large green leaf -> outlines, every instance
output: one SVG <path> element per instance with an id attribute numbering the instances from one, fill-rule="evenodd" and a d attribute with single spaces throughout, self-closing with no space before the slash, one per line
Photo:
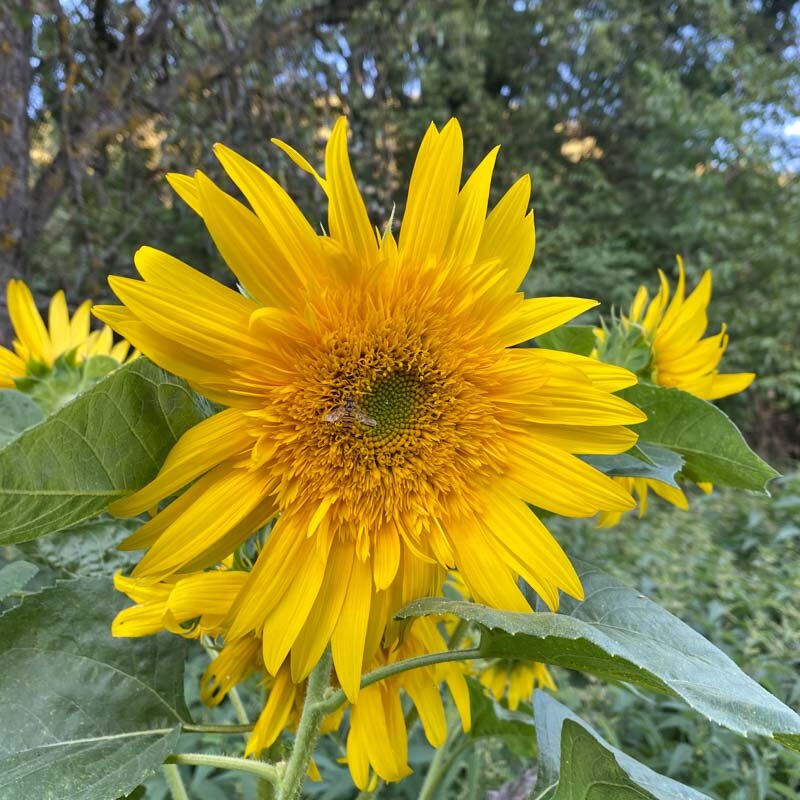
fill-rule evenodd
<path id="1" fill-rule="evenodd" d="M 681 471 L 684 462 L 680 454 L 662 447 L 643 442 L 628 452 L 616 455 L 601 455 L 583 456 L 583 460 L 609 476 L 622 477 L 636 477 L 657 480 L 672 486 L 677 487 L 676 475 Z"/>
<path id="2" fill-rule="evenodd" d="M 20 548 L 27 557 L 40 564 L 44 563 L 62 577 L 79 577 L 87 576 L 108 577 L 118 570 L 126 570 L 135 564 L 139 554 L 118 550 L 117 545 L 143 523 L 141 518 L 120 519 L 105 514 L 95 519 L 81 522 L 53 536 L 41 537 L 33 541 L 21 544 Z"/>
<path id="3" fill-rule="evenodd" d="M 795 749 L 800 749 L 800 717 L 741 671 L 732 660 L 694 630 L 650 600 L 593 567 L 573 560 L 580 575 L 587 599 L 580 603 L 565 597 L 560 614 L 542 612 L 529 614 L 505 612 L 466 602 L 431 597 L 410 603 L 398 615 L 404 618 L 434 614 L 451 614 L 484 627 L 480 647 L 486 657 L 506 657 L 536 660 L 591 673 L 607 679 L 627 682 L 679 697 L 704 716 L 743 735 L 768 735 Z"/>
<path id="4" fill-rule="evenodd" d="M 587 356 L 595 349 L 595 338 L 593 326 L 585 325 L 564 325 L 537 337 L 536 344 L 543 348 L 569 352 L 581 355 Z"/>
<path id="5" fill-rule="evenodd" d="M 0 544 L 26 541 L 97 515 L 112 501 L 142 486 L 154 477 L 173 444 L 182 433 L 208 415 L 210 409 L 186 384 L 143 359 L 137 360 L 117 370 L 36 426 L 27 430 L 0 450 Z"/>
<path id="6" fill-rule="evenodd" d="M 20 590 L 38 573 L 38 568 L 36 565 L 26 561 L 21 560 L 12 562 L 0 568 L 0 600 L 15 592 Z"/>
<path id="7" fill-rule="evenodd" d="M 35 401 L 30 397 L 16 390 L 0 390 L 0 447 L 17 436 L 24 430 L 39 423 L 43 418 L 43 413 Z"/>
<path id="8" fill-rule="evenodd" d="M 624 753 L 611 746 L 586 723 L 557 701 L 543 692 L 537 691 L 534 698 L 534 707 L 537 737 L 539 745 L 539 772 L 536 790 L 536 798 L 560 800 L 709 800 L 708 796 L 655 772 Z"/>
<path id="9" fill-rule="evenodd" d="M 736 426 L 720 409 L 708 402 L 680 390 L 641 383 L 622 392 L 623 397 L 644 411 L 648 416 L 647 421 L 634 427 L 642 442 L 654 444 L 680 453 L 685 462 L 683 473 L 688 479 L 697 482 L 708 482 L 761 492 L 765 491 L 766 484 L 779 474 L 750 449 Z"/>
<path id="10" fill-rule="evenodd" d="M 108 800 L 132 791 L 173 752 L 181 722 L 190 718 L 183 699 L 183 668 L 186 650 L 183 640 L 167 634 L 139 639 L 114 639 L 109 629 L 115 613 L 127 603 L 106 579 L 86 578 L 60 584 L 24 599 L 21 605 L 0 617 L 0 731 L 0 800 L 17 800 L 22 797 L 55 800 Z"/>

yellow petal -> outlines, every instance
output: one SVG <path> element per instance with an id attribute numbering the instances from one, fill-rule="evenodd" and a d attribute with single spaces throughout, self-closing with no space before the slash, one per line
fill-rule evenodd
<path id="1" fill-rule="evenodd" d="M 439 260 L 443 255 L 456 207 L 462 169 L 463 139 L 459 123 L 451 118 L 440 134 L 432 123 L 419 148 L 410 182 L 407 202 L 400 233 L 399 248 L 403 263 L 420 270 L 429 260 Z"/>
<path id="2" fill-rule="evenodd" d="M 355 703 L 358 698 L 364 657 L 364 649 L 372 598 L 372 570 L 369 561 L 362 561 L 355 557 L 348 585 L 347 591 L 331 641 L 332 654 L 337 676 L 341 686 L 350 701 Z"/>
<path id="3" fill-rule="evenodd" d="M 256 755 L 274 743 L 286 725 L 294 705 L 297 688 L 290 678 L 288 668 L 284 668 L 279 671 L 271 685 L 267 702 L 256 723 L 245 750 L 245 755 Z"/>
<path id="4" fill-rule="evenodd" d="M 51 367 L 53 361 L 52 346 L 42 318 L 37 309 L 32 295 L 29 288 L 21 281 L 11 279 L 7 287 L 7 295 L 8 313 L 17 336 L 27 351 L 30 358 Z"/>
<path id="5" fill-rule="evenodd" d="M 312 608 L 319 593 L 326 570 L 328 552 L 317 547 L 317 542 L 312 539 L 306 539 L 297 555 L 302 566 L 294 580 L 281 596 L 264 623 L 262 652 L 265 665 L 268 671 L 275 673 L 283 662 L 301 630 L 307 623 Z M 269 591 L 269 587 L 262 587 L 262 590 Z"/>
<path id="6" fill-rule="evenodd" d="M 288 306 L 297 296 L 292 280 L 286 280 L 291 276 L 292 266 L 279 254 L 279 249 L 257 216 L 236 200 L 221 190 L 202 173 L 198 172 L 195 179 L 203 219 L 223 258 L 248 292 L 266 305 Z"/>
<path id="7" fill-rule="evenodd" d="M 501 282 L 502 288 L 506 291 L 516 291 L 527 273 L 533 260 L 535 245 L 535 231 L 532 212 L 528 214 L 531 186 L 530 176 L 525 174 L 506 192 L 487 218 L 476 256 L 477 261 L 499 258 L 502 266 L 507 270 Z"/>
<path id="8" fill-rule="evenodd" d="M 378 242 L 370 224 L 365 205 L 357 186 L 351 169 L 347 147 L 347 122 L 345 117 L 339 117 L 326 147 L 325 164 L 329 202 L 328 222 L 331 236 L 341 242 L 345 249 L 357 263 L 370 267 L 376 263 L 378 252 Z"/>
<path id="9" fill-rule="evenodd" d="M 169 184 L 173 189 L 190 208 L 197 214 L 202 217 L 202 212 L 199 194 L 195 180 L 190 176 L 177 173 L 169 173 L 165 176 Z"/>
<path id="10" fill-rule="evenodd" d="M 227 409 L 199 423 L 184 433 L 169 453 L 156 478 L 140 490 L 112 504 L 108 510 L 117 516 L 128 517 L 143 513 L 217 465 L 246 450 L 253 445 L 254 441 L 249 432 L 246 419 L 240 410 Z"/>
<path id="11" fill-rule="evenodd" d="M 324 261 L 317 237 L 312 228 L 289 196 L 276 181 L 249 161 L 223 145 L 218 144 L 213 148 L 224 169 L 241 190 L 264 226 L 278 253 L 291 266 L 295 277 L 305 287 Z"/>
<path id="12" fill-rule="evenodd" d="M 458 196 L 452 228 L 444 251 L 456 266 L 465 266 L 473 263 L 480 243 L 485 222 L 492 175 L 499 147 L 495 147 L 486 156 L 468 179 Z"/>
<path id="13" fill-rule="evenodd" d="M 334 541 L 331 548 L 322 585 L 304 626 L 291 650 L 291 669 L 292 679 L 298 683 L 308 676 L 313 668 L 319 661 L 330 640 L 339 617 L 348 587 L 354 556 L 354 548 L 348 543 Z"/>
<path id="14" fill-rule="evenodd" d="M 568 297 L 544 297 L 525 299 L 521 307 L 516 309 L 505 318 L 498 320 L 492 332 L 504 346 L 509 346 L 530 340 L 567 322 L 599 304 L 594 300 Z"/>

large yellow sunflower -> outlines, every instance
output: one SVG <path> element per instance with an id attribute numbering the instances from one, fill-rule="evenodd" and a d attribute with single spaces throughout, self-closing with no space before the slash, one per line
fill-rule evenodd
<path id="1" fill-rule="evenodd" d="M 677 256 L 679 272 L 677 287 L 671 298 L 670 284 L 663 271 L 659 270 L 660 288 L 651 301 L 646 286 L 640 286 L 632 303 L 629 315 L 621 317 L 620 324 L 624 330 L 640 328 L 651 355 L 646 377 L 658 385 L 677 388 L 706 400 L 715 400 L 744 391 L 756 377 L 754 373 L 719 373 L 718 367 L 730 340 L 724 323 L 718 334 L 703 338 L 708 326 L 707 310 L 711 300 L 712 274 L 708 269 L 688 298 L 685 294 L 686 277 L 682 258 Z M 688 510 L 688 500 L 683 490 L 659 481 L 645 478 L 616 478 L 619 485 L 637 497 L 640 517 L 646 513 L 648 490 L 683 510 Z M 599 514 L 598 523 L 602 528 L 615 525 L 623 515 L 618 511 L 608 511 Z M 598 330 L 599 358 L 603 357 L 604 332 Z M 710 492 L 712 488 L 709 483 L 699 483 L 703 491 Z"/>
<path id="2" fill-rule="evenodd" d="M 129 344 L 124 340 L 114 344 L 112 331 L 107 326 L 100 330 L 90 331 L 92 301 L 88 300 L 81 304 L 71 318 L 63 291 L 58 291 L 50 301 L 47 326 L 43 321 L 29 289 L 23 281 L 11 279 L 7 287 L 7 301 L 9 314 L 16 336 L 13 345 L 13 350 L 0 346 L 0 388 L 14 388 L 16 379 L 23 378 L 42 369 L 50 369 L 59 356 L 73 354 L 76 365 L 95 355 L 107 355 L 122 363 L 128 354 Z"/>
<path id="3" fill-rule="evenodd" d="M 346 121 L 336 123 L 326 150 L 324 179 L 288 145 L 280 144 L 325 190 L 329 204 L 327 233 L 318 234 L 278 183 L 240 155 L 219 144 L 214 153 L 254 210 L 233 199 L 202 174 L 170 177 L 171 185 L 200 216 L 246 293 L 232 291 L 166 253 L 145 247 L 134 258 L 142 280 L 111 278 L 111 286 L 124 305 L 98 307 L 95 313 L 161 366 L 185 378 L 202 394 L 228 407 L 182 436 L 153 483 L 111 507 L 119 515 L 134 515 L 189 487 L 124 543 L 126 548 L 147 550 L 132 575 L 152 581 L 215 564 L 273 517 L 274 526 L 232 610 L 228 641 L 256 634 L 262 641 L 264 667 L 274 675 L 289 655 L 292 681 L 303 681 L 330 642 L 337 677 L 348 697 L 355 701 L 364 664 L 371 663 L 394 611 L 412 599 L 438 593 L 446 567 L 457 567 L 476 601 L 508 610 L 530 609 L 516 582 L 520 575 L 555 609 L 560 589 L 580 598 L 580 580 L 563 552 L 528 504 L 573 517 L 633 507 L 631 495 L 575 455 L 623 452 L 637 439 L 624 425 L 641 422 L 645 415 L 612 393 L 636 382 L 631 372 L 595 360 L 549 350 L 513 348 L 593 307 L 596 301 L 563 297 L 526 299 L 517 290 L 534 254 L 534 230 L 528 177 L 521 178 L 486 216 L 495 149 L 487 155 L 462 187 L 462 130 L 453 119 L 441 131 L 431 125 L 422 142 L 412 176 L 399 240 L 372 227 L 349 165 Z"/>

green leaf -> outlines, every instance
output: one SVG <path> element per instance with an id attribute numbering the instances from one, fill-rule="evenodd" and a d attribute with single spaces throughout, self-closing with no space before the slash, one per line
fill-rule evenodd
<path id="1" fill-rule="evenodd" d="M 564 597 L 560 614 L 541 612 L 528 614 L 505 612 L 470 603 L 430 597 L 410 603 L 399 613 L 400 618 L 449 613 L 484 627 L 480 646 L 485 656 L 535 660 L 587 672 L 606 679 L 631 683 L 683 699 L 689 706 L 707 718 L 742 735 L 762 735 L 772 737 L 797 750 L 800 739 L 800 717 L 747 676 L 725 654 L 684 623 L 647 598 L 591 566 L 573 559 L 587 597 L 582 603 Z"/>
<path id="2" fill-rule="evenodd" d="M 475 678 L 466 678 L 469 690 L 472 723 L 469 734 L 470 738 L 502 738 L 512 751 L 521 756 L 533 756 L 536 752 L 536 738 L 532 715 L 507 709 L 494 701 L 487 693 L 483 686 Z"/>
<path id="3" fill-rule="evenodd" d="M 649 443 L 678 452 L 684 459 L 683 475 L 695 482 L 708 482 L 761 492 L 765 491 L 767 482 L 778 476 L 777 472 L 750 449 L 736 426 L 720 409 L 708 402 L 678 389 L 663 387 L 641 383 L 620 393 L 620 395 L 647 413 L 649 419 L 633 428 L 640 435 L 640 444 Z"/>
<path id="4" fill-rule="evenodd" d="M 155 771 L 174 750 L 181 722 L 190 718 L 183 699 L 183 669 L 187 643 L 168 634 L 138 639 L 114 639 L 109 631 L 114 614 L 127 603 L 108 580 L 88 578 L 62 583 L 24 599 L 21 605 L 0 617 L 0 731 L 0 800 L 13 800 L 24 797 L 58 800 L 105 800 L 127 794 Z"/>
<path id="5" fill-rule="evenodd" d="M 15 592 L 20 591 L 39 571 L 37 566 L 29 562 L 20 560 L 12 562 L 8 564 L 0 569 L 0 600 Z"/>
<path id="6" fill-rule="evenodd" d="M 112 501 L 144 485 L 154 477 L 172 446 L 182 433 L 208 415 L 209 407 L 183 382 L 141 358 L 117 370 L 36 426 L 27 430 L 0 450 L 0 545 L 26 541 L 95 516 Z"/>
<path id="7" fill-rule="evenodd" d="M 564 325 L 536 338 L 536 344 L 543 348 L 574 353 L 578 355 L 589 356 L 595 347 L 595 337 L 593 327 L 586 325 Z"/>
<path id="8" fill-rule="evenodd" d="M 4 445 L 26 429 L 39 423 L 43 418 L 43 413 L 34 400 L 21 392 L 14 390 L 0 390 L 0 446 Z"/>
<path id="9" fill-rule="evenodd" d="M 53 536 L 42 537 L 21 545 L 23 552 L 32 559 L 62 573 L 64 577 L 94 576 L 108 577 L 118 570 L 125 570 L 134 565 L 138 557 L 137 553 L 121 551 L 116 546 L 142 525 L 142 518 L 120 519 L 105 514 L 98 518 L 79 523 Z"/>
<path id="10" fill-rule="evenodd" d="M 684 462 L 681 455 L 671 450 L 643 442 L 630 451 L 617 455 L 602 456 L 594 455 L 581 457 L 585 461 L 609 476 L 632 477 L 637 477 L 657 480 L 674 487 L 679 487 L 675 477 L 682 469 Z"/>
<path id="11" fill-rule="evenodd" d="M 534 708 L 539 749 L 539 774 L 537 784 L 537 797 L 559 800 L 709 800 L 708 796 L 655 772 L 609 744 L 586 723 L 557 701 L 543 692 L 537 691 L 534 697 Z"/>

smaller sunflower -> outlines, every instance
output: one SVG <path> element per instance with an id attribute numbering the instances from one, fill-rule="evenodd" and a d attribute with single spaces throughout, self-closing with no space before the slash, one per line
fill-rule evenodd
<path id="1" fill-rule="evenodd" d="M 460 718 L 463 731 L 469 731 L 471 724 L 469 692 L 466 681 L 468 666 L 463 662 L 447 662 L 410 670 L 362 689 L 357 702 L 352 708 L 347 743 L 347 758 L 351 774 L 357 787 L 365 792 L 371 785 L 370 768 L 384 781 L 397 782 L 411 773 L 408 763 L 408 732 L 401 702 L 401 692 L 405 692 L 416 708 L 427 740 L 435 748 L 443 747 L 447 738 L 447 727 L 444 705 L 440 687 L 443 682 L 447 685 Z M 416 618 L 405 631 L 403 637 L 380 650 L 369 667 L 370 672 L 382 666 L 428 654 L 445 652 L 448 647 L 432 618 Z"/>
<path id="2" fill-rule="evenodd" d="M 632 303 L 629 317 L 624 321 L 631 326 L 640 326 L 652 349 L 651 380 L 657 385 L 677 388 L 706 400 L 715 400 L 741 392 L 751 384 L 755 377 L 754 373 L 720 374 L 718 368 L 729 342 L 726 326 L 722 325 L 719 333 L 704 338 L 708 324 L 707 310 L 711 299 L 712 283 L 711 271 L 707 270 L 693 291 L 685 297 L 686 276 L 682 258 L 677 256 L 679 274 L 677 287 L 671 299 L 669 282 L 663 271 L 659 270 L 660 288 L 651 301 L 646 287 L 640 286 Z"/>
<path id="3" fill-rule="evenodd" d="M 543 663 L 511 659 L 499 659 L 491 663 L 480 675 L 479 680 L 493 698 L 499 702 L 505 697 L 511 710 L 516 710 L 521 702 L 528 700 L 537 686 L 555 691 L 557 687 L 547 668 Z"/>
<path id="4" fill-rule="evenodd" d="M 337 730 L 348 707 L 350 711 L 346 756 L 354 782 L 365 791 L 377 777 L 387 781 L 398 781 L 411 773 L 408 763 L 408 735 L 400 695 L 404 691 L 416 707 L 427 740 L 435 747 L 442 747 L 448 734 L 440 685 L 445 682 L 451 694 L 465 731 L 470 727 L 470 700 L 465 677 L 469 668 L 462 662 L 432 665 L 405 672 L 362 689 L 356 704 L 347 704 L 325 718 L 321 730 L 323 734 Z M 114 585 L 136 603 L 118 613 L 111 627 L 114 636 L 135 637 L 150 635 L 166 630 L 186 638 L 204 637 L 223 642 L 229 629 L 226 620 L 249 573 L 225 567 L 213 570 L 171 576 L 157 583 L 116 574 Z M 257 756 L 277 741 L 284 730 L 296 730 L 305 698 L 306 682 L 292 682 L 289 656 L 272 676 L 266 671 L 262 655 L 263 644 L 257 636 L 251 635 L 226 641 L 201 678 L 201 698 L 210 707 L 221 703 L 233 687 L 257 673 L 268 697 L 246 745 L 245 755 Z M 447 650 L 447 645 L 432 619 L 422 617 L 405 626 L 402 636 L 382 645 L 368 666 L 368 671 L 414 657 Z M 313 761 L 309 768 L 309 777 L 320 778 Z"/>
<path id="5" fill-rule="evenodd" d="M 722 325 L 719 333 L 704 338 L 708 324 L 707 310 L 711 299 L 712 275 L 708 269 L 693 291 L 686 297 L 686 277 L 682 258 L 677 256 L 679 274 L 677 288 L 672 296 L 669 282 L 663 271 L 659 270 L 660 288 L 651 301 L 647 288 L 640 285 L 627 316 L 621 316 L 620 326 L 623 336 L 638 329 L 650 355 L 647 365 L 640 374 L 644 378 L 660 386 L 676 388 L 710 402 L 745 390 L 754 381 L 755 373 L 720 373 L 718 368 L 729 342 L 726 326 Z M 639 517 L 644 516 L 649 490 L 676 507 L 688 510 L 688 500 L 683 490 L 659 481 L 645 478 L 615 478 L 618 484 L 638 499 Z M 618 523 L 624 511 L 602 511 L 598 517 L 599 527 L 610 527 Z M 597 355 L 602 361 L 612 347 L 604 330 L 597 330 L 598 348 Z M 708 494 L 713 487 L 708 483 L 698 483 L 699 487 Z"/>
<path id="6" fill-rule="evenodd" d="M 51 370 L 59 356 L 72 357 L 76 365 L 96 355 L 109 356 L 121 364 L 128 356 L 130 345 L 125 339 L 114 344 L 112 331 L 108 326 L 92 331 L 90 327 L 92 300 L 85 300 L 70 318 L 64 292 L 59 290 L 50 301 L 47 326 L 37 309 L 31 291 L 22 280 L 10 280 L 7 287 L 7 306 L 12 325 L 16 336 L 11 349 L 0 346 L 0 388 L 15 388 L 15 380 Z"/>

